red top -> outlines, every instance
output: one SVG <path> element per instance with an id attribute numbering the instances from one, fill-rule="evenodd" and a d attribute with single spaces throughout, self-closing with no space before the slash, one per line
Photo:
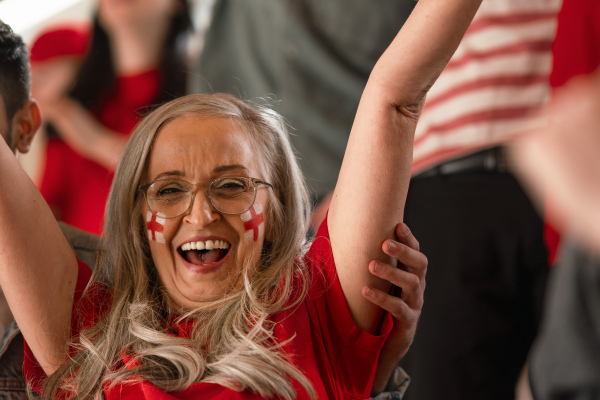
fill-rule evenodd
<path id="1" fill-rule="evenodd" d="M 294 363 L 311 382 L 317 393 L 317 399 L 365 399 L 369 397 L 380 350 L 392 327 L 393 321 L 388 313 L 384 319 L 380 336 L 374 336 L 356 327 L 349 312 L 337 275 L 332 255 L 326 222 L 324 222 L 305 259 L 311 275 L 310 289 L 306 298 L 296 309 L 274 315 L 275 327 L 275 337 L 281 342 L 296 334 L 295 338 L 283 348 L 291 355 Z M 261 399 L 259 395 L 247 391 L 237 392 L 219 385 L 210 383 L 195 383 L 184 391 L 166 393 L 148 382 L 118 385 L 111 389 L 105 386 L 106 400 L 127 399 L 151 399 L 156 400 L 179 399 L 187 400 L 198 399 Z M 75 301 L 76 307 L 83 307 L 85 321 L 81 321 L 81 314 L 73 315 L 74 336 L 78 333 L 77 324 L 90 325 L 102 311 L 99 306 L 108 302 L 100 300 L 95 294 L 103 292 L 102 298 L 111 298 L 107 290 L 94 291 L 93 300 L 81 299 L 81 289 L 85 287 L 90 277 L 89 268 L 81 262 Z M 24 369 L 28 382 L 39 392 L 39 383 L 45 376 L 26 344 Z M 308 395 L 294 380 L 294 387 L 298 394 L 297 399 L 309 399 Z M 184 335 L 191 330 L 184 326 L 180 330 Z M 123 358 L 124 364 L 131 360 L 124 353 Z"/>
<path id="2" fill-rule="evenodd" d="M 564 0 L 558 16 L 558 23 L 556 35 L 552 48 L 553 58 L 552 71 L 550 77 L 550 83 L 553 88 L 558 88 L 565 84 L 571 79 L 578 76 L 592 74 L 600 65 L 600 23 L 600 2 L 596 0 Z M 555 205 L 552 199 L 547 199 L 545 206 L 546 220 L 544 234 L 549 253 L 549 263 L 554 264 L 557 260 L 557 253 L 560 246 L 560 233 L 554 225 L 553 219 Z"/>
<path id="3" fill-rule="evenodd" d="M 53 139 L 48 142 L 46 153 L 46 164 L 40 186 L 40 190 L 46 201 L 58 214 L 59 219 L 69 224 L 92 233 L 101 234 L 102 230 L 105 206 L 114 174 L 103 166 L 78 154 L 62 140 Z M 160 82 L 160 74 L 158 70 L 152 70 L 137 75 L 117 78 L 114 91 L 101 105 L 98 112 L 93 115 L 107 128 L 124 135 L 130 135 L 140 118 L 139 111 L 152 104 L 158 93 Z"/>
<path id="4" fill-rule="evenodd" d="M 600 64 L 600 53 L 599 49 L 600 43 L 600 3 L 596 0 L 564 0 L 562 7 L 558 15 L 558 23 L 556 36 L 553 45 L 553 68 L 550 77 L 550 82 L 553 87 L 558 87 L 563 85 L 570 79 L 578 75 L 586 75 L 592 73 Z"/>

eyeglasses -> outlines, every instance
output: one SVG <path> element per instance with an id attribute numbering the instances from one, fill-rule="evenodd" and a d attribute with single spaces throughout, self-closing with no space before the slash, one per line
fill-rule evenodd
<path id="1" fill-rule="evenodd" d="M 140 186 L 137 188 L 144 193 L 148 207 L 153 214 L 162 218 L 176 218 L 187 213 L 192 206 L 197 191 L 201 188 L 206 188 L 206 195 L 213 208 L 222 214 L 237 215 L 248 211 L 255 201 L 257 189 L 261 184 L 273 188 L 271 184 L 254 178 L 242 177 L 227 177 L 218 177 L 207 184 L 192 184 L 184 180 L 171 178 L 164 178 L 158 179 L 151 183 Z"/>

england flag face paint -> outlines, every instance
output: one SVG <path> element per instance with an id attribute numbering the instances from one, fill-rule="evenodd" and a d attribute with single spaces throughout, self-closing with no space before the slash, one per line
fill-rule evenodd
<path id="1" fill-rule="evenodd" d="M 163 235 L 164 227 L 166 220 L 165 218 L 158 217 L 149 211 L 148 210 L 146 219 L 146 223 L 148 235 L 148 239 L 151 241 L 155 241 L 159 243 L 165 244 L 165 240 Z"/>
<path id="2" fill-rule="evenodd" d="M 256 242 L 263 236 L 264 232 L 264 220 L 263 209 L 261 205 L 256 202 L 249 210 L 244 213 L 240 215 L 240 217 L 244 223 L 244 227 L 246 231 L 245 235 L 247 239 L 251 239 Z"/>

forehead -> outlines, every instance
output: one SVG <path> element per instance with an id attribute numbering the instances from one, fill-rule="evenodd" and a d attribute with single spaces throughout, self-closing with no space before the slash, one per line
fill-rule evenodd
<path id="1" fill-rule="evenodd" d="M 217 176 L 235 174 L 250 175 L 254 177 L 262 177 L 262 172 L 259 167 L 259 160 L 254 147 L 247 133 L 236 123 L 228 118 L 199 116 L 185 116 L 168 122 L 161 128 L 156 137 L 151 150 L 148 163 L 147 175 L 149 180 L 153 180 L 160 174 L 174 172 L 193 182 L 200 182 L 212 179 Z"/>

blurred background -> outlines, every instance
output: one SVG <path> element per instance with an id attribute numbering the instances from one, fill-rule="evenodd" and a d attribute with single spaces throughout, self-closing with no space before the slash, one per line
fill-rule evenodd
<path id="1" fill-rule="evenodd" d="M 59 25 L 64 22 L 70 24 L 79 22 L 88 23 L 92 17 L 96 0 L 0 0 L 0 18 L 22 37 L 29 47 L 43 29 L 49 26 Z M 23 167 L 33 180 L 39 182 L 43 167 L 42 163 L 46 137 L 42 134 L 37 134 L 30 152 L 26 154 L 20 154 L 19 159 Z M 215 0 L 189 0 L 192 12 L 192 18 L 195 32 L 201 32 L 207 27 L 210 12 Z M 189 51 L 192 56 L 199 52 L 202 44 L 202 35 L 194 35 L 189 44 Z"/>

